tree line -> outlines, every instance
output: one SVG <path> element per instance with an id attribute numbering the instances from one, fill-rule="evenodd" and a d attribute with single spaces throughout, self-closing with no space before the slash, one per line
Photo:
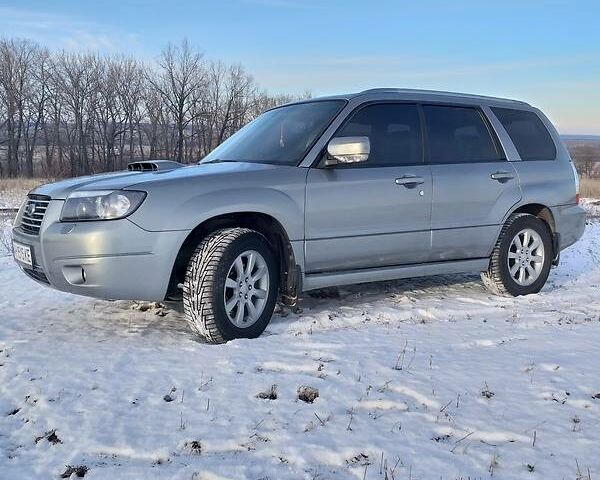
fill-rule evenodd
<path id="1" fill-rule="evenodd" d="M 177 160 L 184 163 L 197 161 L 241 127 L 266 109 L 296 99 L 289 95 L 272 95 L 260 89 L 249 73 L 240 65 L 228 65 L 220 61 L 209 60 L 185 40 L 176 45 L 170 44 L 164 48 L 155 62 L 149 63 L 129 56 L 60 51 L 54 53 L 30 39 L 0 39 L 0 177 L 34 176 L 57 177 L 72 176 L 123 169 L 129 161 L 161 158 Z"/>
<path id="2" fill-rule="evenodd" d="M 568 140 L 564 141 L 577 168 L 577 170 L 581 176 L 589 178 L 599 175 L 600 153 L 600 142 L 597 140 Z"/>

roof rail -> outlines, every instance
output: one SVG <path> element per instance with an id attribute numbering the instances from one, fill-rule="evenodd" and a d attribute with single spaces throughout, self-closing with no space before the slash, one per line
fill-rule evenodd
<path id="1" fill-rule="evenodd" d="M 523 105 L 528 105 L 527 102 L 516 100 L 497 97 L 463 93 L 431 90 L 419 89 L 393 88 L 372 88 L 360 92 L 359 95 L 371 93 L 395 93 L 418 94 L 436 95 L 445 96 L 450 96 L 475 99 L 490 100 L 496 100 Z"/>

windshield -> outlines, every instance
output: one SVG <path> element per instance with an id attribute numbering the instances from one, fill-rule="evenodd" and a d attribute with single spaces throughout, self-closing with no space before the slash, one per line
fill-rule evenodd
<path id="1" fill-rule="evenodd" d="M 345 101 L 339 100 L 331 101 L 327 100 L 302 103 L 277 108 L 266 112 L 248 124 L 206 156 L 200 163 L 219 162 L 243 162 L 264 163 L 295 166 L 301 161 L 308 151 L 344 105 Z"/>

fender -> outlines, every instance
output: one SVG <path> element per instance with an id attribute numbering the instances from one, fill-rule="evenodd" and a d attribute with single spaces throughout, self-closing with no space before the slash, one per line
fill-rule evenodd
<path id="1" fill-rule="evenodd" d="M 166 231 L 181 230 L 190 231 L 210 218 L 230 213 L 253 212 L 269 215 L 279 222 L 292 242 L 304 240 L 304 200 L 307 169 L 295 167 L 277 167 L 259 168 L 250 171 L 232 172 L 227 175 L 203 175 L 177 178 L 177 182 L 171 179 L 145 184 L 137 184 L 128 188 L 148 191 L 148 195 L 143 205 L 128 218 L 138 226 L 149 231 Z"/>

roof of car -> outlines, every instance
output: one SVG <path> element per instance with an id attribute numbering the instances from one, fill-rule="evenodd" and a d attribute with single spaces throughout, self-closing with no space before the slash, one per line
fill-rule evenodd
<path id="1" fill-rule="evenodd" d="M 457 101 L 464 100 L 489 102 L 490 103 L 501 103 L 525 106 L 530 106 L 526 102 L 498 97 L 453 92 L 415 89 L 395 88 L 374 88 L 354 93 L 328 96 L 315 98 L 319 100 L 330 99 L 342 99 L 349 100 L 356 97 L 365 96 L 372 94 L 390 94 L 390 97 L 408 98 L 413 99 L 417 98 L 425 100 L 434 100 Z"/>

